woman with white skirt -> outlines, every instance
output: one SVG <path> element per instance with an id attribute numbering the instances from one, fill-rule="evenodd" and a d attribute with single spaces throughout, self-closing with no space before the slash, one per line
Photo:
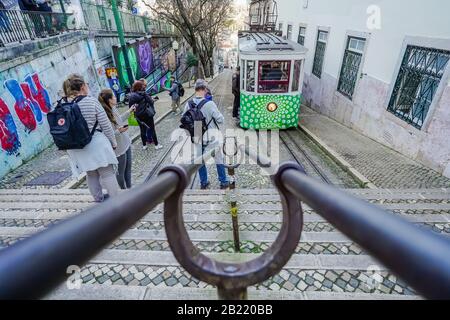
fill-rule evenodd
<path id="1" fill-rule="evenodd" d="M 64 83 L 63 90 L 68 100 L 71 101 L 78 97 L 83 99 L 77 103 L 83 116 L 87 123 L 90 131 L 92 130 L 97 122 L 97 129 L 94 134 L 90 143 L 82 149 L 67 150 L 73 174 L 78 177 L 85 172 L 87 177 L 87 182 L 89 190 L 96 202 L 102 202 L 110 196 L 114 196 L 118 194 L 120 189 L 116 179 L 115 171 L 115 167 L 118 163 L 114 150 L 117 146 L 114 130 L 103 108 L 100 104 L 97 99 L 89 96 L 89 89 L 82 76 L 73 73 Z M 104 188 L 108 192 L 105 196 L 102 190 Z"/>

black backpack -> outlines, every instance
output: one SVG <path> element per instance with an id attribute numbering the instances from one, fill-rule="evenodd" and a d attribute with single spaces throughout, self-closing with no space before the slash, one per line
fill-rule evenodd
<path id="1" fill-rule="evenodd" d="M 154 117 L 156 113 L 153 102 L 148 98 L 145 95 L 139 102 L 137 105 L 135 113 L 136 118 L 137 118 L 142 121 L 146 121 L 149 117 Z"/>
<path id="2" fill-rule="evenodd" d="M 189 108 L 183 115 L 181 119 L 181 123 L 180 128 L 184 129 L 188 131 L 191 137 L 191 141 L 193 142 L 195 126 L 195 122 L 202 122 L 202 136 L 208 129 L 208 124 L 206 123 L 206 119 L 200 109 L 209 101 L 204 99 L 197 104 L 192 100 L 189 101 Z"/>
<path id="3" fill-rule="evenodd" d="M 178 91 L 179 97 L 183 97 L 185 94 L 185 90 L 182 84 L 180 83 L 178 83 Z"/>
<path id="4" fill-rule="evenodd" d="M 97 121 L 91 131 L 90 131 L 87 123 L 82 114 L 78 104 L 85 96 L 80 96 L 69 102 L 65 99 L 59 100 L 55 109 L 47 114 L 47 120 L 49 124 L 51 134 L 55 143 L 59 150 L 82 149 L 91 142 L 94 133 L 98 125 Z"/>

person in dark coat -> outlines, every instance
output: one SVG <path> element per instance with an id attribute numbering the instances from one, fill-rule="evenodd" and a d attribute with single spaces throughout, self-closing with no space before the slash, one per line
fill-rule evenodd
<path id="1" fill-rule="evenodd" d="M 154 101 L 150 95 L 145 91 L 146 87 L 145 81 L 139 80 L 133 84 L 131 91 L 132 91 L 129 97 L 129 107 L 135 106 L 136 110 L 135 115 L 140 127 L 141 138 L 144 150 L 148 149 L 147 144 L 149 135 L 151 136 L 151 140 L 155 145 L 155 149 L 158 150 L 164 148 L 158 142 L 154 120 L 154 113 L 152 117 L 149 113 L 142 115 L 138 115 L 140 107 L 144 107 L 151 110 L 154 110 Z"/>
<path id="2" fill-rule="evenodd" d="M 232 85 L 232 92 L 234 96 L 233 109 L 232 115 L 234 119 L 239 117 L 240 101 L 240 69 L 239 65 L 236 69 L 235 74 L 233 78 Z"/>

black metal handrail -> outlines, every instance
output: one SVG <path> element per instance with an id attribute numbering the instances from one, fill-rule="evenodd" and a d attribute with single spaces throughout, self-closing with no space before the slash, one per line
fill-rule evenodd
<path id="1" fill-rule="evenodd" d="M 143 184 L 103 203 L 89 208 L 82 213 L 64 221 L 0 251 L 0 299 L 33 299 L 41 297 L 50 291 L 67 277 L 67 267 L 72 266 L 81 266 L 106 246 L 122 234 L 158 205 L 175 193 L 181 178 L 174 172 L 167 171 L 157 177 L 150 183 Z M 216 150 L 212 149 L 197 159 L 190 165 L 182 166 L 191 175 L 197 172 L 201 165 L 213 156 Z"/>
<path id="2" fill-rule="evenodd" d="M 15 10 L 6 10 L 2 9 L 0 12 L 0 47 L 12 43 L 21 42 L 25 40 L 33 40 L 37 38 L 43 38 L 56 35 L 66 31 L 69 29 L 73 30 L 75 26 L 73 25 L 69 25 L 69 18 L 74 15 L 70 13 L 42 12 Z"/>
<path id="3" fill-rule="evenodd" d="M 295 164 L 285 163 L 272 178 L 279 191 L 283 206 L 283 226 L 273 246 L 259 258 L 243 264 L 230 264 L 218 263 L 201 254 L 191 243 L 183 225 L 182 212 L 182 196 L 188 180 L 217 151 L 213 149 L 204 154 L 202 161 L 197 160 L 190 165 L 165 168 L 157 178 L 106 202 L 90 208 L 83 213 L 58 224 L 0 251 L 0 299 L 29 298 L 38 298 L 49 292 L 68 275 L 67 268 L 74 265 L 79 266 L 83 264 L 132 226 L 161 202 L 165 201 L 164 212 L 166 233 L 175 256 L 180 263 L 197 278 L 217 286 L 221 298 L 245 298 L 246 287 L 276 274 L 287 261 L 299 240 L 302 226 L 302 215 L 300 201 L 305 202 L 320 215 L 404 280 L 419 293 L 428 298 L 437 299 L 450 299 L 450 238 L 436 234 L 332 187 L 321 183 L 307 176 L 302 168 Z M 270 161 L 247 151 L 250 156 L 266 166 Z"/>
<path id="4" fill-rule="evenodd" d="M 330 223 L 386 266 L 419 293 L 430 299 L 450 299 L 450 237 L 440 235 L 417 226 L 376 206 L 354 197 L 338 189 L 322 183 L 296 170 L 285 170 L 281 174 L 280 178 L 286 188 L 298 199 L 307 204 Z"/>

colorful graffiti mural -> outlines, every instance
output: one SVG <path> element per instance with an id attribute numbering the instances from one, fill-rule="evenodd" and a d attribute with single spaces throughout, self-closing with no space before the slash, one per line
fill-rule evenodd
<path id="1" fill-rule="evenodd" d="M 145 40 L 145 42 L 140 43 L 138 48 L 139 56 L 139 62 L 142 72 L 146 74 L 147 75 L 150 73 L 153 68 L 153 55 L 151 46 L 149 42 Z"/>
<path id="2" fill-rule="evenodd" d="M 145 78 L 153 71 L 154 67 L 154 62 L 153 51 L 150 39 L 145 38 L 138 41 L 132 41 L 127 45 L 128 49 L 128 55 L 130 63 L 131 68 L 135 79 Z M 123 87 L 131 85 L 129 82 L 124 60 L 123 51 L 121 47 L 117 46 L 113 46 L 113 55 L 115 63 L 119 73 L 119 81 L 121 86 Z"/>
<path id="3" fill-rule="evenodd" d="M 24 77 L 24 82 L 20 83 L 15 79 L 9 79 L 4 82 L 4 85 L 14 99 L 14 109 L 18 119 L 23 124 L 26 133 L 30 133 L 36 129 L 38 125 L 43 124 L 44 117 L 51 109 L 52 104 L 47 90 L 45 89 L 40 80 L 37 73 Z M 17 153 L 21 146 L 15 121 L 6 103 L 0 97 L 0 139 L 2 149 L 9 154 Z"/>
<path id="4" fill-rule="evenodd" d="M 19 137 L 17 132 L 17 128 L 12 115 L 8 107 L 4 101 L 0 98 L 0 138 L 1 148 L 6 151 L 9 156 L 17 152 L 21 146 L 19 139 Z"/>

